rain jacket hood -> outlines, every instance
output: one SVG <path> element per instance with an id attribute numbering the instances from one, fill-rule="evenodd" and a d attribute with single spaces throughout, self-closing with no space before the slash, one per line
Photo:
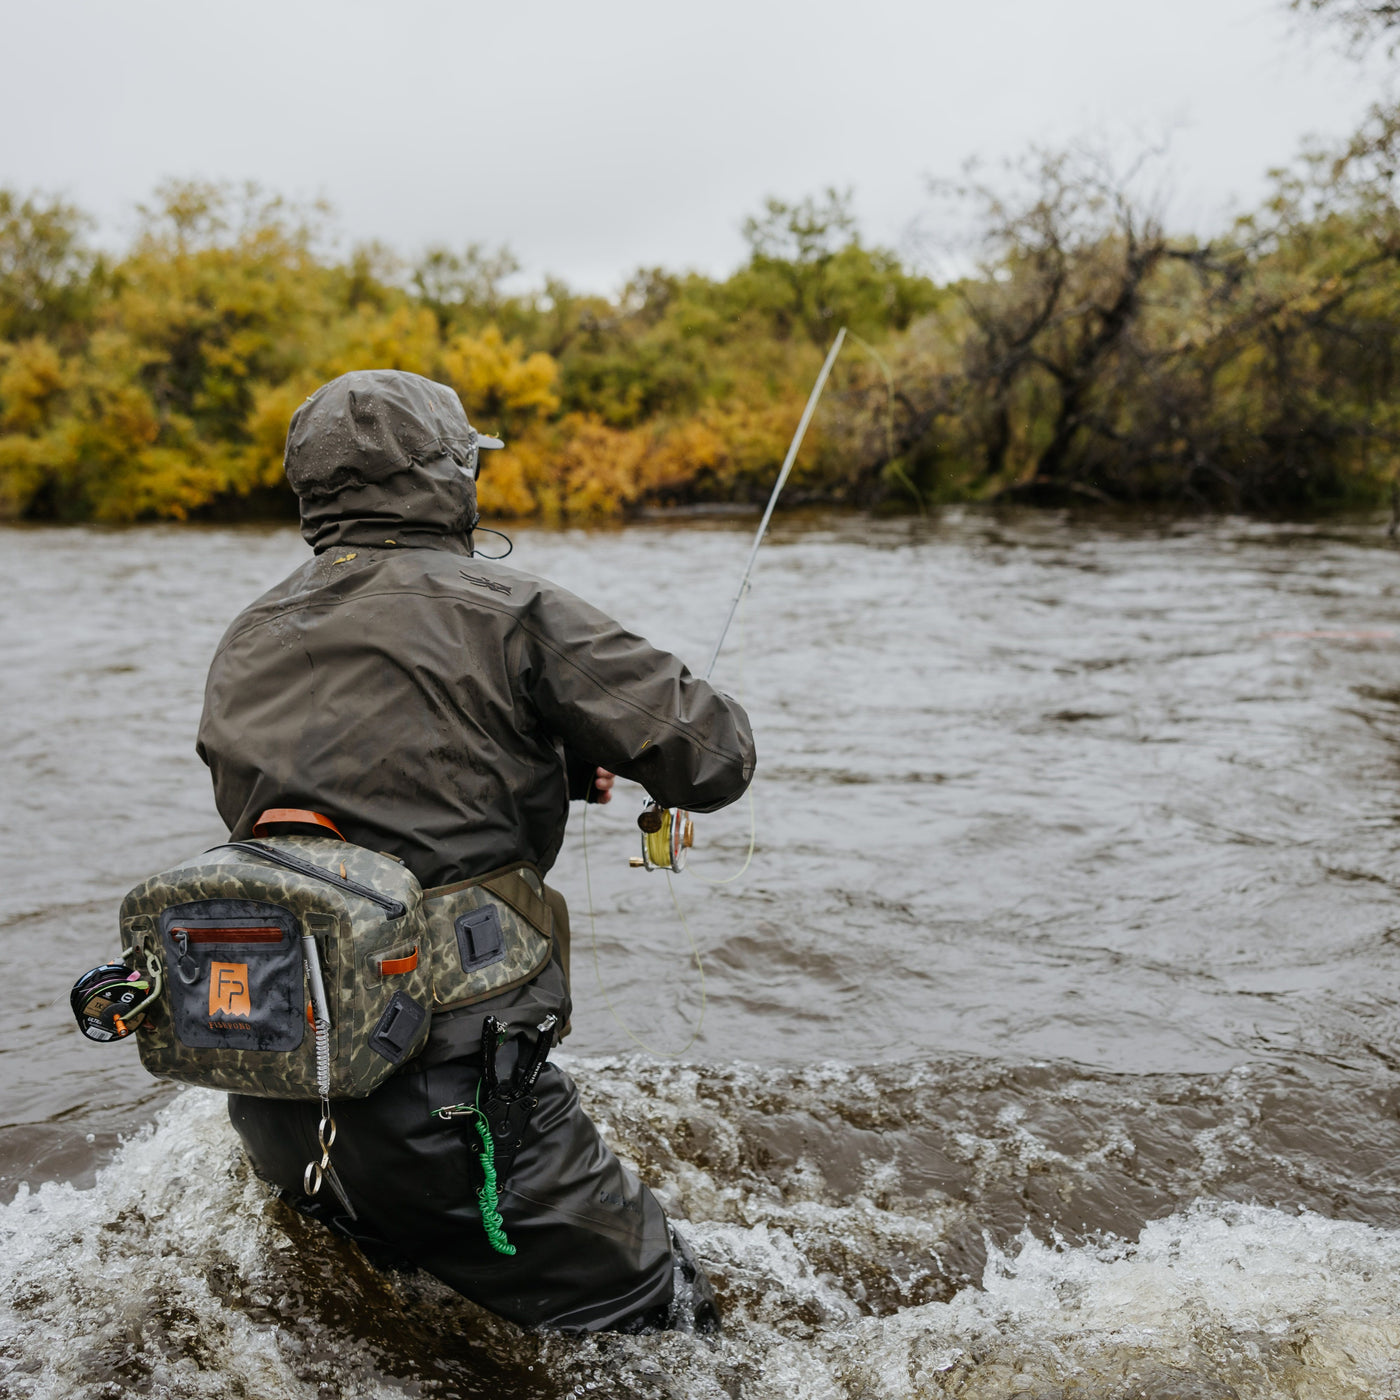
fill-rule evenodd
<path id="1" fill-rule="evenodd" d="M 477 432 L 469 423 L 457 394 L 449 387 L 397 369 L 346 373 L 317 390 L 292 416 L 286 444 L 284 471 L 299 500 L 303 535 L 317 553 L 344 545 L 420 545 L 471 555 L 471 531 L 478 517 L 475 483 L 468 469 L 475 464 Z"/>

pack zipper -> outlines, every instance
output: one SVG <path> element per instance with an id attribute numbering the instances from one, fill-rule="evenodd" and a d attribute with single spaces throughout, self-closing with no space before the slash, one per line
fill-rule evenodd
<path id="1" fill-rule="evenodd" d="M 391 920 L 401 918 L 408 910 L 403 903 L 366 886 L 289 854 L 271 849 L 255 842 L 228 842 L 209 849 L 233 849 L 256 856 L 301 874 L 317 879 L 374 903 L 385 910 Z"/>
<path id="2" fill-rule="evenodd" d="M 179 926 L 171 930 L 172 939 L 176 934 L 184 935 L 188 944 L 245 943 L 281 943 L 286 933 L 281 927 L 264 926 L 256 927 L 201 927 Z"/>

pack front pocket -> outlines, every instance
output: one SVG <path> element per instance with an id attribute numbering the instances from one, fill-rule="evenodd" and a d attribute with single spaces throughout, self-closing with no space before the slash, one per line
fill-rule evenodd
<path id="1" fill-rule="evenodd" d="M 307 1028 L 305 987 L 298 918 L 283 906 L 251 900 L 213 899 L 170 906 L 159 917 L 159 935 L 167 976 L 174 1034 L 181 1043 L 192 1048 L 289 1052 L 300 1048 Z"/>

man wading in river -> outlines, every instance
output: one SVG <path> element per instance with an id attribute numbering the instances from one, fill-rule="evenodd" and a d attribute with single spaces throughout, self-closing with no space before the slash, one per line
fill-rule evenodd
<path id="1" fill-rule="evenodd" d="M 400 858 L 426 889 L 526 861 L 547 872 L 561 847 L 570 797 L 609 801 L 614 771 L 640 783 L 661 805 L 708 812 L 738 799 L 751 779 L 756 755 L 745 712 L 680 664 L 563 589 L 473 555 L 478 448 L 501 446 L 476 434 L 453 390 L 406 372 L 349 373 L 318 390 L 292 417 L 284 462 L 315 557 L 243 612 L 226 632 L 210 669 L 197 748 L 211 769 L 218 809 L 239 841 L 267 808 L 296 808 L 327 815 L 350 842 Z M 491 1015 L 507 1029 L 496 1067 L 503 1082 L 531 1059 L 547 1018 L 566 1027 L 569 1015 L 567 913 L 561 896 L 545 887 L 556 937 L 554 958 L 528 983 L 473 1005 L 434 1014 L 427 1048 L 367 1098 L 336 1101 L 335 1167 L 355 1218 L 325 1190 L 313 1201 L 303 1196 L 303 1165 L 316 1154 L 317 1104 L 231 1094 L 230 1115 L 258 1172 L 303 1209 L 359 1241 L 372 1258 L 403 1257 L 517 1324 L 583 1331 L 719 1325 L 712 1293 L 653 1196 L 613 1155 L 582 1110 L 571 1079 L 547 1062 L 531 1096 L 538 1101 L 516 1140 L 497 1144 L 500 1211 L 514 1254 L 503 1254 L 489 1241 L 475 1193 L 483 1178 L 470 1119 L 432 1117 L 433 1108 L 474 1103 L 483 1074 L 482 1030 Z"/>

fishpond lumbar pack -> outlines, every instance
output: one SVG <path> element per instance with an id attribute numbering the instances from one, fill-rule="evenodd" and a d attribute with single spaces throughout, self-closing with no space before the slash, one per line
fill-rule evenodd
<path id="1" fill-rule="evenodd" d="M 84 1035 L 104 1041 L 135 1033 L 143 1066 L 158 1077 L 247 1095 L 323 1101 L 322 1162 L 307 1169 L 308 1191 L 315 1194 L 334 1134 L 329 1099 L 365 1097 L 424 1047 L 433 1011 L 468 1005 L 526 983 L 543 969 L 553 950 L 552 918 L 537 869 L 522 864 L 426 892 L 397 858 L 346 842 L 327 817 L 297 810 L 276 808 L 261 815 L 251 840 L 224 843 L 149 878 L 128 893 L 120 908 L 122 961 L 91 970 L 72 989 L 73 1010 Z"/>

